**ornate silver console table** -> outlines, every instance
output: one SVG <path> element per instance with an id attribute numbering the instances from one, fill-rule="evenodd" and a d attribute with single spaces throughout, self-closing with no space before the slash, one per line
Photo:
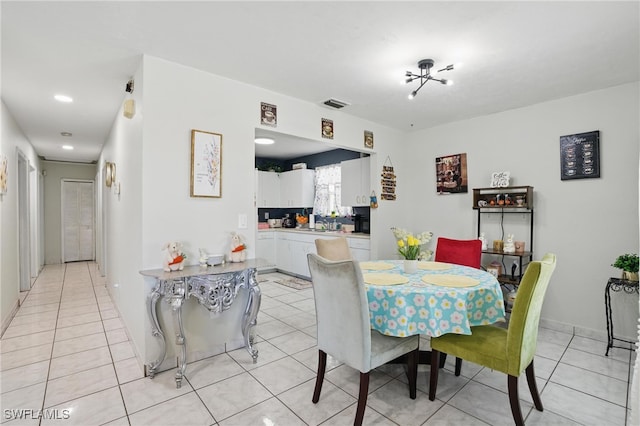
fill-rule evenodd
<path id="1" fill-rule="evenodd" d="M 242 332 L 246 348 L 253 359 L 253 363 L 257 362 L 258 353 L 251 330 L 256 323 L 256 318 L 260 307 L 261 293 L 256 277 L 256 269 L 264 264 L 262 260 L 253 259 L 238 263 L 229 263 L 219 266 L 211 267 L 189 266 L 180 271 L 166 272 L 161 269 L 140 271 L 141 275 L 156 278 L 156 285 L 146 301 L 153 335 L 161 340 L 161 354 L 157 360 L 146 366 L 151 380 L 166 357 L 166 340 L 158 320 L 157 305 L 161 298 L 171 307 L 176 326 L 176 345 L 181 347 L 179 367 L 176 373 L 176 386 L 180 389 L 186 366 L 186 344 L 182 319 L 182 306 L 187 297 L 193 297 L 211 312 L 220 313 L 231 306 L 241 288 L 245 288 L 248 292 L 247 304 L 242 317 Z"/>

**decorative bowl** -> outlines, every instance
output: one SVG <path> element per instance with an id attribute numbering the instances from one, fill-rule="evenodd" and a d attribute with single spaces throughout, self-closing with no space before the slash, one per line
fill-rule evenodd
<path id="1" fill-rule="evenodd" d="M 220 254 L 216 254 L 212 255 L 209 255 L 207 261 L 207 265 L 212 266 L 219 265 L 223 263 L 224 263 L 224 255 Z"/>

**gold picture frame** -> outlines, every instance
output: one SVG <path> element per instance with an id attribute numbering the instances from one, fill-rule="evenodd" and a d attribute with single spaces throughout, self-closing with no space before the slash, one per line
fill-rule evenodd
<path id="1" fill-rule="evenodd" d="M 193 129 L 191 132 L 191 162 L 190 197 L 221 198 L 222 154 L 222 134 Z"/>

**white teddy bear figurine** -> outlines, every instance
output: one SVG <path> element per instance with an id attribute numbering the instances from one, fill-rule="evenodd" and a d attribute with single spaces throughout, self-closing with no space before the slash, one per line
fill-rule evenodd
<path id="1" fill-rule="evenodd" d="M 507 234 L 507 239 L 504 244 L 503 251 L 505 253 L 515 253 L 514 235 L 512 234 Z"/>
<path id="2" fill-rule="evenodd" d="M 163 269 L 167 272 L 179 270 L 182 271 L 184 268 L 184 261 L 186 256 L 181 250 L 183 245 L 179 242 L 169 242 L 162 248 L 165 252 L 163 263 Z"/>

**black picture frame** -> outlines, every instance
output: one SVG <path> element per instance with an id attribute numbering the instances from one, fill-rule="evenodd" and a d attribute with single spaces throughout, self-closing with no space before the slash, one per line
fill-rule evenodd
<path id="1" fill-rule="evenodd" d="M 597 130 L 589 132 L 563 136 L 560 137 L 561 180 L 568 180 L 592 178 L 600 178 L 600 132 Z"/>

